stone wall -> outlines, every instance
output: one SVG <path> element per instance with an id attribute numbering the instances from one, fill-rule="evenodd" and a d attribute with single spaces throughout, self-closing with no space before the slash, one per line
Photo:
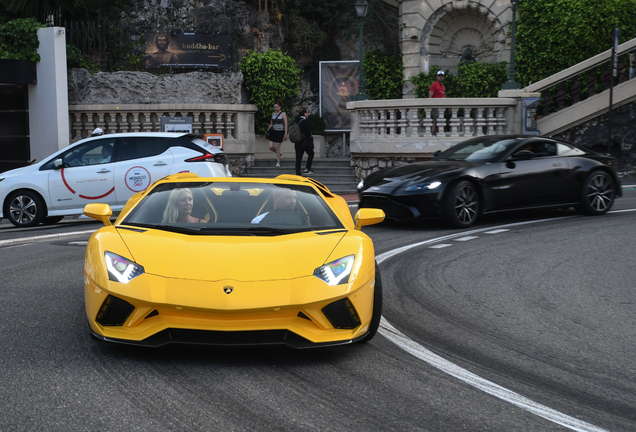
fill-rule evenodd
<path id="1" fill-rule="evenodd" d="M 68 74 L 69 105 L 90 104 L 140 104 L 163 103 L 200 103 L 233 104 L 243 103 L 241 95 L 241 88 L 243 77 L 240 72 L 217 73 L 205 72 L 193 72 L 181 74 L 163 74 L 157 75 L 145 72 L 126 71 L 110 73 L 100 72 L 92 75 L 85 69 L 71 69 Z"/>
<path id="2" fill-rule="evenodd" d="M 611 154 L 619 160 L 618 172 L 622 176 L 636 176 L 636 101 L 612 110 L 612 145 L 609 150 Z M 604 114 L 596 118 L 555 136 L 556 137 L 604 153 L 608 151 L 607 141 L 608 135 L 608 115 Z"/>

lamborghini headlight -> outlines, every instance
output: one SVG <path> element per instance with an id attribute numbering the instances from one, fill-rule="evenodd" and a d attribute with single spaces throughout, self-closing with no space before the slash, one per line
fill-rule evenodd
<path id="1" fill-rule="evenodd" d="M 109 277 L 109 280 L 119 282 L 125 284 L 140 275 L 144 273 L 144 267 L 118 255 L 110 252 L 105 252 L 105 259 Z"/>
<path id="2" fill-rule="evenodd" d="M 434 189 L 440 186 L 442 182 L 436 181 L 434 182 L 427 182 L 414 184 L 409 186 L 404 189 L 406 192 L 422 190 L 429 190 Z"/>
<path id="3" fill-rule="evenodd" d="M 331 262 L 316 269 L 313 274 L 320 279 L 327 283 L 328 285 L 333 286 L 348 283 L 355 259 L 355 255 L 350 255 Z"/>

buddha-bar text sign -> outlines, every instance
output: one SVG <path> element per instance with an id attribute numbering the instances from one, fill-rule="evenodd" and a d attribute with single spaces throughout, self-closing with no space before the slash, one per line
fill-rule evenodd
<path id="1" fill-rule="evenodd" d="M 189 32 L 147 32 L 145 38 L 146 69 L 167 68 L 182 68 L 186 69 L 205 68 L 218 68 L 227 69 L 231 68 L 230 47 L 230 35 L 226 33 L 213 34 Z"/>

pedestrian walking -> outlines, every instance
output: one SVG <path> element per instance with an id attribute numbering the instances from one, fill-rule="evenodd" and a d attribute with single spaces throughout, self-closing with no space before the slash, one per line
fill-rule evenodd
<path id="1" fill-rule="evenodd" d="M 266 136 L 269 141 L 268 146 L 270 151 L 274 152 L 276 155 L 276 166 L 280 168 L 280 162 L 282 154 L 280 150 L 282 142 L 287 139 L 288 127 L 286 113 L 282 111 L 283 105 L 282 101 L 277 100 L 274 106 L 274 110 Z"/>
<path id="2" fill-rule="evenodd" d="M 445 76 L 444 71 L 440 70 L 437 74 L 435 82 L 430 86 L 429 91 L 429 98 L 445 98 L 445 88 L 443 84 L 444 76 Z M 437 120 L 439 117 L 439 108 L 433 108 L 431 114 L 431 118 L 433 119 L 432 134 L 436 138 L 438 131 Z"/>
<path id="3" fill-rule="evenodd" d="M 295 143 L 296 163 L 295 167 L 296 175 L 301 176 L 301 166 L 304 153 L 307 153 L 308 157 L 304 173 L 306 175 L 312 175 L 315 173 L 311 169 L 314 156 L 314 143 L 308 119 L 309 115 L 309 111 L 305 108 L 301 108 L 299 112 L 301 117 L 299 123 L 300 129 L 303 137 L 302 141 Z"/>

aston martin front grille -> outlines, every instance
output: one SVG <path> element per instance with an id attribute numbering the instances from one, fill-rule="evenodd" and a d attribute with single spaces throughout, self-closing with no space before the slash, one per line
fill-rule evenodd
<path id="1" fill-rule="evenodd" d="M 134 306 L 126 301 L 115 296 L 109 295 L 102 304 L 102 305 L 97 315 L 96 321 L 103 326 L 122 326 L 134 310 Z"/>

